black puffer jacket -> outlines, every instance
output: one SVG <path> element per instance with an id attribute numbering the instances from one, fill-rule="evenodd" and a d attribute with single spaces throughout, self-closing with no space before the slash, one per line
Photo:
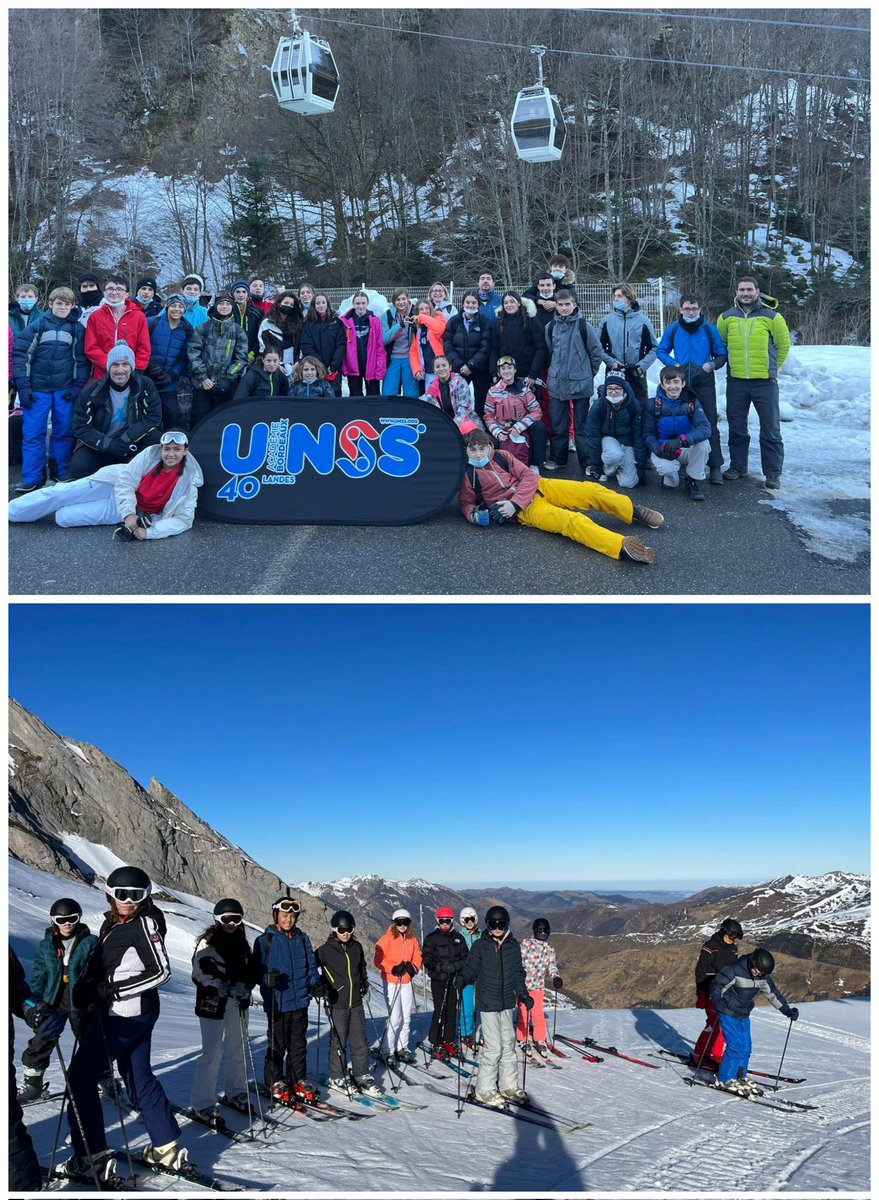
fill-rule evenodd
<path id="1" fill-rule="evenodd" d="M 604 383 L 598 389 L 597 398 L 590 408 L 586 419 L 586 437 L 588 461 L 591 467 L 603 469 L 601 438 L 613 437 L 624 446 L 631 446 L 634 451 L 636 464 L 640 469 L 646 464 L 647 450 L 643 436 L 642 407 L 628 383 L 624 383 L 626 397 L 618 407 L 607 401 Z"/>
<path id="2" fill-rule="evenodd" d="M 493 373 L 497 374 L 497 362 L 500 357 L 511 356 L 516 360 L 517 373 L 520 377 L 539 378 L 546 361 L 546 347 L 541 344 L 542 326 L 529 316 L 520 312 L 512 315 L 501 312 L 492 330 L 492 349 L 490 366 Z M 532 310 L 535 306 L 529 301 L 529 306 Z"/>
<path id="3" fill-rule="evenodd" d="M 110 375 L 87 384 L 75 403 L 73 418 L 73 433 L 77 441 L 102 452 L 126 456 L 132 444 L 141 449 L 140 440 L 153 430 L 162 428 L 161 400 L 153 382 L 134 370 L 130 376 L 127 406 L 127 425 L 114 433 L 111 439 L 107 433 L 112 419 L 114 403 L 110 395 Z"/>
<path id="4" fill-rule="evenodd" d="M 424 968 L 430 978 L 443 981 L 453 976 L 460 971 L 468 955 L 467 943 L 459 930 L 442 930 L 437 928 L 425 937 L 422 950 Z"/>
<path id="5" fill-rule="evenodd" d="M 327 988 L 327 996 L 331 1007 L 348 1008 L 362 1007 L 362 996 L 368 988 L 369 984 L 364 954 L 361 944 L 352 936 L 345 945 L 332 932 L 326 942 L 316 950 L 316 957 Z"/>
<path id="6" fill-rule="evenodd" d="M 443 339 L 444 349 L 454 371 L 459 372 L 463 366 L 467 366 L 473 375 L 488 372 L 491 347 L 491 324 L 481 312 L 471 321 L 469 333 L 466 327 L 463 314 L 459 313 L 447 323 Z"/>
<path id="7" fill-rule="evenodd" d="M 514 1009 L 517 997 L 527 999 L 528 993 L 519 943 L 508 930 L 499 942 L 486 930 L 472 947 L 460 973 L 465 984 L 476 983 L 476 1006 L 480 1011 L 497 1012 Z"/>
<path id="8" fill-rule="evenodd" d="M 703 945 L 695 969 L 697 995 L 707 996 L 716 973 L 738 959 L 738 951 L 735 943 L 730 944 L 724 941 L 723 933 L 718 929 Z"/>
<path id="9" fill-rule="evenodd" d="M 299 345 L 301 357 L 316 356 L 323 364 L 328 372 L 341 372 L 347 341 L 346 329 L 336 317 L 325 320 L 319 318 L 306 321 L 302 329 Z"/>

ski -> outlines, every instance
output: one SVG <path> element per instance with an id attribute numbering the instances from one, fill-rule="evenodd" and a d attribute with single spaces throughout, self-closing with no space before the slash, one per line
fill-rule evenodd
<path id="1" fill-rule="evenodd" d="M 159 1164 L 148 1163 L 141 1158 L 137 1161 L 139 1166 L 156 1174 L 164 1175 L 211 1190 L 226 1192 L 242 1192 L 249 1190 L 244 1187 L 215 1177 L 198 1169 L 191 1163 L 187 1163 L 182 1169 L 178 1170 Z"/>
<path id="2" fill-rule="evenodd" d="M 771 1098 L 761 1090 L 753 1093 L 743 1094 L 727 1091 L 718 1087 L 712 1082 L 696 1077 L 687 1077 L 682 1081 L 687 1085 L 704 1087 L 712 1089 L 717 1094 L 743 1100 L 789 1114 L 816 1109 L 817 1106 L 782 1100 L 776 1097 Z"/>
<path id="3" fill-rule="evenodd" d="M 302 1128 L 300 1124 L 275 1117 L 266 1112 L 261 1113 L 254 1107 L 253 1112 L 253 1120 L 264 1126 L 264 1133 L 273 1128 L 277 1133 Z M 221 1097 L 217 1103 L 241 1114 L 241 1109 L 229 1103 L 225 1098 Z M 245 1134 L 245 1138 L 250 1141 L 249 1137 Z"/>
<path id="4" fill-rule="evenodd" d="M 247 1132 L 235 1130 L 226 1123 L 223 1117 L 217 1114 L 210 1120 L 198 1115 L 190 1108 L 185 1108 L 172 1104 L 172 1109 L 175 1115 L 189 1122 L 201 1125 L 225 1137 L 233 1143 L 249 1145 L 255 1143 L 255 1137 Z M 266 1143 L 259 1143 L 260 1148 L 264 1147 Z"/>
<path id="5" fill-rule="evenodd" d="M 70 1174 L 62 1173 L 57 1167 L 50 1172 L 48 1168 L 41 1167 L 41 1172 L 46 1190 L 64 1190 L 51 1186 L 56 1183 L 67 1184 L 75 1184 L 78 1189 L 88 1188 L 97 1192 L 135 1190 L 136 1186 L 137 1175 L 129 1176 L 120 1176 L 116 1174 L 115 1160 L 111 1160 L 112 1168 L 108 1173 L 98 1172 L 100 1180 L 100 1187 L 96 1182 L 93 1174 L 89 1172 L 82 1174 Z"/>
<path id="6" fill-rule="evenodd" d="M 478 1062 L 474 1059 L 468 1058 L 461 1054 L 460 1050 L 456 1050 L 453 1056 L 445 1057 L 432 1056 L 432 1047 L 430 1043 L 424 1041 L 417 1043 L 417 1047 L 423 1050 L 436 1061 L 442 1062 L 450 1066 L 454 1066 L 450 1059 L 453 1057 L 463 1064 L 470 1066 L 478 1067 Z"/>
<path id="7" fill-rule="evenodd" d="M 269 1100 L 271 1107 L 276 1107 L 313 1121 L 319 1122 L 333 1119 L 329 1115 L 321 1114 L 305 1105 L 301 1100 L 292 1101 L 285 1103 L 271 1096 L 263 1087 L 250 1080 L 249 1084 L 250 1090 Z"/>
<path id="8" fill-rule="evenodd" d="M 749 1068 L 747 1075 L 776 1080 L 780 1083 L 801 1084 L 807 1081 L 805 1077 L 790 1077 L 781 1075 L 777 1076 L 772 1072 L 762 1071 Z M 660 1049 L 656 1052 L 659 1057 L 680 1061 L 687 1065 L 696 1066 L 692 1061 L 692 1055 L 675 1053 L 664 1049 Z M 713 1069 L 704 1067 L 700 1069 L 710 1070 Z"/>
<path id="9" fill-rule="evenodd" d="M 541 1068 L 545 1068 L 557 1070 L 562 1070 L 561 1065 L 553 1062 L 547 1057 L 542 1056 L 537 1052 L 533 1050 L 524 1052 L 524 1056 L 529 1066 Z"/>
<path id="10" fill-rule="evenodd" d="M 333 1104 L 323 1099 L 319 1098 L 314 1101 L 305 1101 L 306 1106 L 319 1112 L 324 1113 L 336 1119 L 345 1119 L 355 1121 L 367 1119 L 374 1115 L 368 1112 L 364 1113 L 354 1112 Z"/>
<path id="11" fill-rule="evenodd" d="M 547 1042 L 547 1049 L 553 1054 L 561 1058 L 569 1058 L 570 1056 L 557 1048 L 554 1044 Z"/>
<path id="12" fill-rule="evenodd" d="M 636 1064 L 644 1066 L 650 1069 L 662 1069 L 658 1064 L 653 1064 L 620 1052 L 617 1048 L 600 1045 L 590 1038 L 572 1038 L 556 1034 L 556 1040 L 562 1041 L 566 1045 L 579 1049 L 582 1045 L 593 1049 Z"/>
<path id="13" fill-rule="evenodd" d="M 393 1111 L 401 1108 L 418 1109 L 423 1109 L 427 1107 L 384 1094 L 375 1095 L 361 1090 L 352 1081 L 350 1096 L 346 1091 L 345 1095 L 352 1101 L 363 1104 L 367 1107 L 379 1110 Z M 329 1077 L 321 1077 L 321 1086 L 329 1087 Z"/>
<path id="14" fill-rule="evenodd" d="M 530 1110 L 525 1106 L 514 1106 L 505 1101 L 505 1107 L 497 1108 L 480 1102 L 470 1095 L 463 1095 L 459 1098 L 454 1092 L 450 1092 L 432 1085 L 427 1085 L 427 1089 L 432 1092 L 476 1107 L 483 1111 L 493 1112 L 532 1124 L 550 1128 L 562 1134 L 570 1134 L 580 1131 L 589 1127 L 589 1123 L 561 1123 L 556 1119 L 543 1119 L 535 1110 Z"/>

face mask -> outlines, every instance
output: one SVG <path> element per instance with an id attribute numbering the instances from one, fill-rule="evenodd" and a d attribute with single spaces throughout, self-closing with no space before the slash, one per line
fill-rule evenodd
<path id="1" fill-rule="evenodd" d="M 184 294 L 183 299 L 185 304 L 187 308 L 192 308 L 198 301 L 198 297 Z"/>
<path id="2" fill-rule="evenodd" d="M 615 311 L 620 312 L 626 312 L 629 306 L 627 300 L 616 300 L 613 305 Z"/>
<path id="3" fill-rule="evenodd" d="M 464 314 L 469 318 L 473 317 L 478 313 L 478 308 L 474 307 L 472 308 L 464 308 Z"/>
<path id="4" fill-rule="evenodd" d="M 18 302 L 21 309 L 26 312 L 30 312 L 34 307 L 36 303 L 36 298 L 24 298 L 20 298 Z"/>
<path id="5" fill-rule="evenodd" d="M 477 459 L 471 458 L 468 460 L 470 465 L 478 468 L 487 466 L 489 461 L 489 456 L 487 455 L 482 458 Z"/>
<path id="6" fill-rule="evenodd" d="M 554 271 L 550 272 L 554 280 L 559 281 L 564 278 L 565 272 L 563 271 Z"/>
<path id="7" fill-rule="evenodd" d="M 681 321 L 683 324 L 690 325 L 694 324 L 700 320 L 701 315 L 694 317 L 681 316 Z"/>
<path id="8" fill-rule="evenodd" d="M 621 406 L 625 400 L 625 395 L 620 397 L 614 397 L 608 396 L 606 397 L 609 403 L 615 408 Z"/>
<path id="9" fill-rule="evenodd" d="M 140 305 L 145 308 L 152 303 L 152 299 L 144 299 L 139 297 L 135 297 Z"/>

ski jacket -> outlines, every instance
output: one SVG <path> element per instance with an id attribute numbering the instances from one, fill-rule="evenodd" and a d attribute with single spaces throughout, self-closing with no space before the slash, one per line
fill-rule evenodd
<path id="1" fill-rule="evenodd" d="M 16 386 L 19 390 L 44 391 L 71 390 L 70 399 L 75 399 L 88 379 L 91 367 L 84 351 L 85 332 L 82 325 L 71 314 L 62 319 L 48 312 L 28 324 L 15 340 L 13 352 L 13 372 Z"/>
<path id="2" fill-rule="evenodd" d="M 265 317 L 259 327 L 257 341 L 260 354 L 268 349 L 276 350 L 284 362 L 295 362 L 299 356 L 299 347 L 303 327 L 301 326 L 293 330 L 284 330 L 272 320 Z M 287 352 L 292 351 L 292 355 Z"/>
<path id="3" fill-rule="evenodd" d="M 654 398 L 648 399 L 643 412 L 644 440 L 650 452 L 659 455 L 661 444 L 671 439 L 685 436 L 691 444 L 710 439 L 711 427 L 708 418 L 694 394 L 685 388 L 677 400 L 668 399 L 660 386 Z"/>
<path id="4" fill-rule="evenodd" d="M 464 984 L 474 983 L 476 988 L 476 1005 L 480 1012 L 497 1012 L 514 1009 L 517 998 L 526 999 L 528 994 L 520 946 L 508 929 L 502 939 L 494 939 L 486 929 L 470 951 L 460 973 Z"/>
<path id="5" fill-rule="evenodd" d="M 742 1019 L 749 1017 L 759 994 L 763 994 L 777 1010 L 787 1005 L 787 1001 L 770 976 L 753 979 L 749 969 L 749 956 L 745 955 L 718 971 L 710 987 L 710 996 L 718 1013 Z"/>
<path id="6" fill-rule="evenodd" d="M 221 320 L 215 315 L 216 310 L 212 308 L 208 314 L 209 320 L 198 326 L 189 340 L 188 351 L 191 379 L 198 387 L 208 378 L 218 385 L 235 382 L 242 377 L 248 366 L 248 346 L 246 333 L 230 317 Z"/>
<path id="7" fill-rule="evenodd" d="M 496 451 L 485 467 L 466 466 L 463 483 L 459 493 L 459 504 L 465 518 L 470 521 L 473 512 L 480 502 L 474 480 L 478 478 L 483 504 L 490 508 L 493 503 L 510 499 L 519 511 L 526 509 L 534 499 L 539 489 L 541 480 L 528 466 L 508 453 Z"/>
<path id="8" fill-rule="evenodd" d="M 184 470 L 161 513 L 152 515 L 152 524 L 146 531 L 146 540 L 155 540 L 175 535 L 189 530 L 193 524 L 197 500 L 197 492 L 203 481 L 203 474 L 197 461 L 190 451 L 184 461 Z M 113 464 L 103 467 L 89 477 L 91 481 L 113 485 L 117 508 L 121 520 L 137 511 L 136 493 L 142 479 L 161 462 L 161 446 L 151 445 L 139 452 L 127 463 Z"/>
<path id="9" fill-rule="evenodd" d="M 452 978 L 459 972 L 467 957 L 469 949 L 463 936 L 459 930 L 451 930 L 447 931 L 436 928 L 424 937 L 423 958 L 424 968 L 431 980 L 445 981 Z"/>
<path id="10" fill-rule="evenodd" d="M 417 326 L 426 328 L 428 342 L 435 356 L 444 354 L 444 335 L 448 320 L 444 314 L 438 312 L 435 316 L 423 313 L 415 318 Z M 409 346 L 409 360 L 412 371 L 415 376 L 426 371 L 424 356 L 418 331 L 413 330 L 413 336 Z"/>
<path id="11" fill-rule="evenodd" d="M 290 382 L 290 395 L 292 399 L 309 400 L 334 400 L 339 398 L 333 388 L 332 384 L 325 379 L 318 378 L 310 383 L 302 380 Z"/>
<path id="12" fill-rule="evenodd" d="M 487 392 L 485 406 L 485 422 L 489 432 L 496 438 L 500 432 L 508 433 L 515 424 L 522 433 L 542 417 L 539 402 L 532 391 L 524 386 L 524 382 L 517 379 L 510 389 L 503 381 L 492 386 Z"/>
<path id="13" fill-rule="evenodd" d="M 628 367 L 640 367 L 644 372 L 655 361 L 657 338 L 649 318 L 641 310 L 636 300 L 627 312 L 621 313 L 615 311 L 605 316 L 600 326 L 599 339 L 605 352 L 602 358 L 609 367 L 616 361 Z"/>
<path id="14" fill-rule="evenodd" d="M 353 935 L 344 945 L 332 932 L 324 944 L 317 949 L 316 954 L 321 973 L 327 986 L 327 997 L 331 1007 L 347 1009 L 362 1007 L 363 995 L 369 986 L 364 950 L 360 942 Z"/>
<path id="15" fill-rule="evenodd" d="M 587 413 L 585 432 L 588 463 L 595 468 L 602 468 L 602 453 L 601 438 L 614 437 L 621 445 L 632 447 L 635 453 L 635 462 L 638 467 L 644 467 L 647 457 L 647 450 L 643 434 L 643 411 L 642 406 L 629 384 L 625 383 L 626 397 L 620 406 L 613 406 L 606 398 L 604 383 L 598 388 L 597 397 Z"/>
<path id="16" fill-rule="evenodd" d="M 494 324 L 502 307 L 502 295 L 495 290 L 489 293 L 485 299 L 482 298 L 478 289 L 474 289 L 479 300 L 480 310 L 489 324 Z"/>
<path id="17" fill-rule="evenodd" d="M 69 984 L 69 1003 L 72 1010 L 77 1011 L 72 999 L 73 986 L 84 972 L 91 952 L 98 943 L 98 937 L 90 932 L 89 927 L 80 921 L 72 938 L 73 945 L 68 962 L 64 962 L 64 942 L 53 925 L 46 929 L 44 937 L 37 948 L 31 973 L 30 986 L 33 996 L 54 1006 L 60 998 L 65 984 Z"/>
<path id="18" fill-rule="evenodd" d="M 167 392 L 173 390 L 180 378 L 188 375 L 188 344 L 193 332 L 193 328 L 186 317 L 181 318 L 175 330 L 172 328 L 165 312 L 148 322 L 151 346 L 151 363 L 157 359 L 169 381 L 160 390 Z"/>
<path id="19" fill-rule="evenodd" d="M 470 322 L 469 331 L 463 313 L 459 313 L 448 321 L 443 340 L 444 350 L 454 371 L 459 372 L 464 365 L 474 374 L 485 373 L 488 369 L 491 346 L 491 323 L 487 321 L 483 313 L 479 312 Z"/>
<path id="20" fill-rule="evenodd" d="M 467 945 L 469 951 L 482 935 L 482 931 L 477 929 L 471 932 L 465 928 L 461 928 L 461 933 Z"/>
<path id="21" fill-rule="evenodd" d="M 85 329 L 85 352 L 93 368 L 93 379 L 100 380 L 107 374 L 106 363 L 108 353 L 119 340 L 125 341 L 134 354 L 136 371 L 143 371 L 149 363 L 151 346 L 148 324 L 140 305 L 128 298 L 118 319 L 111 305 L 103 303 L 89 316 Z"/>
<path id="22" fill-rule="evenodd" d="M 528 990 L 544 990 L 547 975 L 553 978 L 559 974 L 555 949 L 548 942 L 540 940 L 534 937 L 530 937 L 523 940 L 521 944 L 521 954 Z"/>
<path id="23" fill-rule="evenodd" d="M 196 986 L 195 1014 L 208 1019 L 223 1019 L 229 998 L 227 992 L 228 986 L 241 982 L 251 988 L 257 983 L 252 954 L 245 932 L 241 929 L 230 934 L 218 933 L 209 942 L 202 936 L 197 941 L 192 959 L 192 979 Z M 243 1005 L 250 1005 L 248 999 Z"/>
<path id="24" fill-rule="evenodd" d="M 458 313 L 457 307 L 449 300 L 445 300 L 435 305 L 436 309 L 445 316 L 447 321 L 449 320 Z"/>
<path id="25" fill-rule="evenodd" d="M 717 972 L 737 960 L 738 954 L 736 945 L 725 942 L 722 932 L 718 930 L 703 944 L 695 969 L 695 976 L 697 995 L 706 996 Z"/>
<path id="26" fill-rule="evenodd" d="M 524 315 L 521 311 L 513 315 L 502 312 L 492 327 L 492 344 L 490 369 L 493 374 L 497 373 L 497 365 L 499 357 L 508 356 L 514 358 L 519 378 L 539 379 L 546 361 L 547 353 L 541 325 L 535 321 L 536 309 L 533 301 L 523 299 Z"/>
<path id="27" fill-rule="evenodd" d="M 593 326 L 582 316 L 576 306 L 570 316 L 562 317 L 556 312 L 551 322 L 547 323 L 544 336 L 550 356 L 547 380 L 550 395 L 564 400 L 592 396 L 594 389 L 594 379 L 602 361 L 602 353 L 597 334 Z"/>
<path id="28" fill-rule="evenodd" d="M 677 320 L 667 327 L 657 348 L 657 357 L 664 365 L 676 365 L 685 369 L 687 386 L 692 386 L 693 379 L 702 380 L 709 374 L 703 370 L 703 363 L 712 362 L 716 370 L 727 364 L 728 356 L 727 347 L 716 326 L 706 320 L 703 313 L 697 320 L 689 324 Z"/>
<path id="29" fill-rule="evenodd" d="M 464 378 L 453 372 L 448 382 L 449 408 L 444 401 L 442 385 L 438 378 L 433 379 L 427 388 L 425 394 L 430 403 L 446 412 L 454 421 L 458 427 L 469 426 L 464 432 L 471 432 L 473 428 L 484 429 L 484 424 L 476 412 L 470 387 Z"/>
<path id="30" fill-rule="evenodd" d="M 109 1010 L 114 1016 L 131 1017 L 159 1011 L 158 988 L 172 976 L 164 941 L 166 924 L 163 912 L 150 903 L 149 907 L 128 919 L 111 922 L 109 913 L 100 931 L 98 944 L 94 947 L 79 981 L 80 987 L 96 981 L 104 981 L 112 985 L 113 997 Z M 71 998 L 76 1003 L 75 993 Z"/>
<path id="31" fill-rule="evenodd" d="M 232 319 L 245 333 L 248 343 L 248 351 L 251 361 L 256 354 L 259 346 L 258 338 L 259 330 L 264 318 L 264 313 L 249 301 L 243 308 L 237 303 L 233 303 Z"/>
<path id="32" fill-rule="evenodd" d="M 113 402 L 110 396 L 110 381 L 107 375 L 86 385 L 75 403 L 73 417 L 73 435 L 78 441 L 103 453 L 118 453 L 119 458 L 126 456 L 129 445 L 137 445 L 148 433 L 161 428 L 162 416 L 160 397 L 152 381 L 134 371 L 130 376 L 127 406 L 127 425 L 110 436 L 107 432 L 111 423 L 113 412 Z"/>
<path id="33" fill-rule="evenodd" d="M 258 400 L 287 396 L 290 392 L 290 382 L 283 370 L 279 368 L 271 373 L 266 372 L 264 368 L 253 364 L 248 369 L 238 384 L 233 396 L 234 400 Z"/>
<path id="34" fill-rule="evenodd" d="M 36 305 L 27 313 L 21 308 L 18 300 L 14 300 L 9 303 L 9 324 L 16 337 L 28 326 L 37 320 L 47 310 L 42 310 Z"/>
<path id="35" fill-rule="evenodd" d="M 208 310 L 200 301 L 198 297 L 193 298 L 187 297 L 181 290 L 180 294 L 183 298 L 186 309 L 184 317 L 193 329 L 204 323 L 209 319 Z"/>
<path id="36" fill-rule="evenodd" d="M 785 320 L 778 310 L 778 301 L 772 296 L 761 294 L 752 308 L 747 312 L 735 303 L 718 318 L 717 328 L 729 351 L 728 372 L 729 377 L 744 379 L 776 379 L 779 368 L 784 364 L 790 350 L 790 334 Z"/>
<path id="37" fill-rule="evenodd" d="M 364 377 L 368 380 L 380 380 L 384 378 L 387 370 L 387 359 L 382 334 L 382 321 L 372 313 L 368 313 L 369 323 L 369 332 L 367 340 L 366 366 Z M 352 310 L 347 314 L 339 318 L 346 331 L 346 344 L 342 369 L 344 374 L 357 377 L 361 374 L 358 359 L 357 341 Z"/>
<path id="38" fill-rule="evenodd" d="M 374 966 L 380 969 L 383 981 L 390 985 L 411 982 L 414 976 L 408 973 L 400 978 L 392 974 L 392 968 L 404 962 L 411 962 L 417 971 L 422 965 L 422 952 L 417 938 L 410 928 L 401 936 L 392 924 L 376 945 L 374 955 Z"/>
<path id="39" fill-rule="evenodd" d="M 322 362 L 328 373 L 341 372 L 347 341 L 347 332 L 341 321 L 336 317 L 325 319 L 318 316 L 305 322 L 300 338 L 299 348 L 302 357 L 315 356 Z"/>
<path id="40" fill-rule="evenodd" d="M 311 991 L 319 977 L 313 949 L 308 935 L 298 928 L 288 932 L 280 930 L 275 924 L 270 924 L 257 939 L 253 948 L 253 963 L 266 1011 L 277 1013 L 296 1011 L 307 1008 L 311 998 Z M 278 970 L 281 975 L 280 983 L 273 989 L 268 987 L 266 980 L 271 970 Z"/>
<path id="41" fill-rule="evenodd" d="M 414 327 L 408 323 L 414 309 L 414 304 L 410 301 L 408 311 L 402 316 L 393 304 L 386 310 L 381 319 L 382 337 L 389 363 L 394 348 L 400 346 L 406 346 L 407 355 L 414 336 Z"/>

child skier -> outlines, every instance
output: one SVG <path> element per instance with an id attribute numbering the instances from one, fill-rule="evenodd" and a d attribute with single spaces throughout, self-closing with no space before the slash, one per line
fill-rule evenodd
<path id="1" fill-rule="evenodd" d="M 392 924 L 376 945 L 373 964 L 381 970 L 388 1013 L 386 1034 L 389 1056 L 410 1063 L 415 1061 L 414 1056 L 408 1048 L 409 1030 L 414 1001 L 413 980 L 422 964 L 422 954 L 417 938 L 411 930 L 411 913 L 401 908 L 392 913 Z"/>
<path id="2" fill-rule="evenodd" d="M 546 1021 L 544 1004 L 546 976 L 550 974 L 555 991 L 561 988 L 563 981 L 559 975 L 555 950 L 548 942 L 551 930 L 549 922 L 544 918 L 538 918 L 532 924 L 533 936 L 522 941 L 521 952 L 528 990 L 534 1004 L 530 1011 L 520 1002 L 518 1008 L 517 1039 L 527 1052 L 531 1049 L 528 1034 L 529 1020 L 532 1027 L 535 1051 L 543 1058 L 548 1058 Z"/>
<path id="3" fill-rule="evenodd" d="M 775 964 L 772 953 L 761 947 L 738 959 L 718 972 L 711 987 L 711 997 L 718 1014 L 726 1045 L 718 1073 L 717 1088 L 744 1094 L 758 1089 L 756 1083 L 746 1077 L 752 1047 L 750 1025 L 750 1015 L 758 994 L 763 994 L 775 1008 L 791 1021 L 796 1021 L 799 1015 L 798 1008 L 790 1007 L 771 977 Z"/>
<path id="4" fill-rule="evenodd" d="M 350 1044 L 353 1072 L 353 1084 L 359 1091 L 376 1095 L 381 1094 L 369 1069 L 369 1051 L 364 1018 L 363 1000 L 370 990 L 362 944 L 354 937 L 355 919 L 350 912 L 341 909 L 331 917 L 331 932 L 325 943 L 317 949 L 316 956 L 322 977 L 312 994 L 325 1000 L 330 1022 L 330 1087 L 348 1093 L 351 1089 L 347 1069 L 346 1044 Z"/>
<path id="5" fill-rule="evenodd" d="M 454 983 L 455 976 L 460 970 L 468 954 L 468 946 L 462 934 L 453 928 L 454 912 L 449 906 L 441 906 L 436 911 L 437 928 L 425 937 L 423 949 L 424 967 L 430 979 L 434 1011 L 429 1034 L 433 1057 L 447 1059 L 456 1052 L 455 1039 L 455 1022 L 457 1003 L 457 993 Z"/>

